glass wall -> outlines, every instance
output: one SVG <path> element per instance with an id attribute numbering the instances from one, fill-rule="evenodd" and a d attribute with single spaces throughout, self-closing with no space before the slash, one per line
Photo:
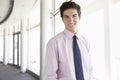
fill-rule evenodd
<path id="1" fill-rule="evenodd" d="M 62 21 L 61 16 L 60 18 L 60 13 L 58 13 L 55 17 L 55 35 L 64 30 L 65 29 L 64 24 Z"/>
<path id="2" fill-rule="evenodd" d="M 4 39 L 3 34 L 3 30 L 4 29 L 0 28 L 0 62 L 3 61 L 3 44 L 4 46 L 3 41 L 3 37 Z M 0 27 L 2 27 L 1 25 Z"/>
<path id="3" fill-rule="evenodd" d="M 27 34 L 28 38 L 27 36 L 28 40 L 28 69 L 38 75 L 40 75 L 40 0 L 38 0 L 38 1 L 31 11 L 29 15 L 28 16 L 28 22 L 29 26 L 28 26 L 27 30 L 28 36 Z"/>
<path id="4" fill-rule="evenodd" d="M 20 34 L 21 29 L 20 22 L 15 23 L 17 24 L 12 24 L 14 25 L 7 28 L 8 29 L 6 33 L 7 33 L 6 38 L 6 46 L 7 56 L 8 60 L 7 58 L 8 63 L 18 66 L 20 66 L 20 61 L 21 57 L 20 59 L 21 53 L 21 32 Z"/>
<path id="5" fill-rule="evenodd" d="M 55 11 L 59 10 L 59 8 L 63 2 L 68 1 L 70 0 L 54 0 L 55 2 L 55 8 L 54 6 Z"/>
<path id="6" fill-rule="evenodd" d="M 9 38 L 9 46 L 8 59 L 8 63 L 13 64 L 13 26 L 9 27 L 9 36 L 8 34 Z"/>
<path id="7" fill-rule="evenodd" d="M 29 46 L 28 47 L 29 52 L 28 50 L 29 55 L 28 59 L 29 59 L 28 65 L 28 69 L 37 74 L 38 75 L 39 75 L 40 69 L 40 26 L 37 26 L 37 27 L 30 29 L 28 35 L 29 33 L 28 38 L 29 36 L 28 41 L 29 45 L 28 43 Z"/>
<path id="8" fill-rule="evenodd" d="M 3 35 L 0 35 L 0 44 L 1 42 L 0 49 L 0 61 L 3 61 Z"/>
<path id="9" fill-rule="evenodd" d="M 117 1 L 117 0 L 111 5 L 110 10 L 110 42 L 111 56 L 111 73 L 112 79 L 110 80 L 120 80 L 120 48 L 119 50 L 120 46 L 120 35 L 119 37 L 120 31 L 120 27 L 119 29 L 120 25 L 120 1 Z"/>
<path id="10" fill-rule="evenodd" d="M 104 11 L 102 8 L 101 10 L 94 12 L 85 16 L 82 16 L 81 19 L 79 29 L 80 33 L 84 36 L 89 40 L 91 49 L 89 50 L 91 50 L 90 53 L 91 53 L 93 66 L 94 78 L 98 80 L 105 80 L 105 74 L 106 76 L 105 71 L 105 57 L 104 53 L 105 55 L 104 50 Z"/>

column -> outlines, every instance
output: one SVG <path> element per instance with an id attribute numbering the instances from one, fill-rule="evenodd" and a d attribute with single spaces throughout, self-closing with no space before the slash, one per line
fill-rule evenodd
<path id="1" fill-rule="evenodd" d="M 110 11 L 109 7 L 110 9 L 110 0 L 105 0 L 104 3 L 105 1 L 104 8 L 104 34 L 105 32 L 104 36 L 105 40 L 104 39 L 105 49 L 105 63 L 106 69 L 105 67 L 106 73 L 106 80 L 111 80 L 111 70 L 110 67 L 111 69 L 110 62 L 110 27 L 109 22 L 110 18 L 109 20 L 110 15 L 109 11 L 110 13 L 109 9 Z"/>
<path id="2" fill-rule="evenodd" d="M 3 47 L 3 64 L 6 65 L 7 65 L 7 54 L 6 49 L 7 51 L 6 43 L 7 39 L 6 41 L 7 37 L 6 39 L 7 35 L 6 31 L 7 33 L 6 28 L 7 27 L 4 27 L 3 33 L 4 37 L 3 35 L 4 39 L 3 37 L 3 44 L 4 42 Z"/>
<path id="3" fill-rule="evenodd" d="M 25 18 L 21 20 L 21 64 L 20 68 L 21 72 L 24 72 L 22 73 L 26 72 L 27 66 L 27 33 L 26 28 L 28 24 L 27 23 L 27 18 L 26 20 Z"/>
<path id="4" fill-rule="evenodd" d="M 49 0 L 39 0 L 41 1 L 40 4 L 40 80 L 43 80 L 42 75 L 43 75 L 44 63 L 45 53 L 46 49 L 46 45 L 48 41 L 51 37 L 51 27 L 52 29 L 51 24 L 51 18 L 50 20 L 51 16 L 50 13 L 51 15 L 51 1 Z"/>

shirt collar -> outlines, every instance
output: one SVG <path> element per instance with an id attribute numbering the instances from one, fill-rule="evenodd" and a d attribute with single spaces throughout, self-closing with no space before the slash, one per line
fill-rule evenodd
<path id="1" fill-rule="evenodd" d="M 65 28 L 64 33 L 66 37 L 71 39 L 71 37 L 72 39 L 74 35 L 75 34 L 70 31 L 66 29 Z M 79 36 L 78 38 L 79 34 L 77 31 L 76 35 L 79 40 Z"/>

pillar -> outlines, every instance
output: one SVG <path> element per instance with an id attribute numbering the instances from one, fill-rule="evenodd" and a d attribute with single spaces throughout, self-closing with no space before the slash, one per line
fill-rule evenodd
<path id="1" fill-rule="evenodd" d="M 20 68 L 21 72 L 24 72 L 22 73 L 26 72 L 27 66 L 27 42 L 26 44 L 27 40 L 27 33 L 26 28 L 28 24 L 27 23 L 27 18 L 26 20 L 25 18 L 21 20 L 21 64 Z"/>
<path id="2" fill-rule="evenodd" d="M 40 0 L 40 80 L 43 80 L 43 76 L 42 78 L 43 74 L 44 64 L 45 57 L 46 45 L 48 41 L 51 37 L 51 27 L 52 29 L 51 24 L 51 18 L 50 20 L 51 14 L 50 16 L 51 12 L 51 1 L 49 0 Z"/>

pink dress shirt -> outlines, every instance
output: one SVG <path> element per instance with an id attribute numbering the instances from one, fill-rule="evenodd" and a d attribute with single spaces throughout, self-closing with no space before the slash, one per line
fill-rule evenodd
<path id="1" fill-rule="evenodd" d="M 43 80 L 76 80 L 75 73 L 74 62 L 73 51 L 72 46 L 73 38 L 72 38 L 74 34 L 71 32 L 65 29 L 65 30 L 54 37 L 48 42 L 47 47 L 45 60 L 45 64 L 43 74 Z M 76 36 L 79 38 L 77 39 L 81 53 L 82 61 L 84 76 L 85 80 L 92 80 L 92 68 L 90 56 L 89 51 L 90 47 L 88 41 L 82 36 L 77 33 Z"/>

